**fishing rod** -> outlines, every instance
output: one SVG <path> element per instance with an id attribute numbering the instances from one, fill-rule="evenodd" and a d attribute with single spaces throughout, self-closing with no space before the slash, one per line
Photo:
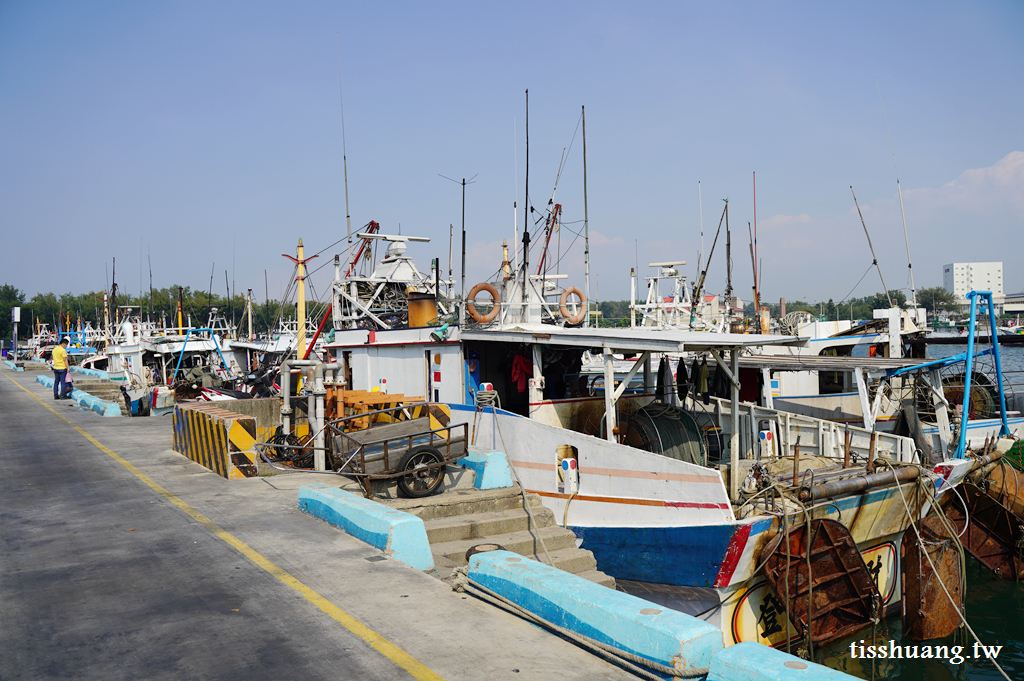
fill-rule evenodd
<path id="1" fill-rule="evenodd" d="M 715 248 L 722 224 L 725 219 L 728 206 L 728 197 L 724 200 L 726 205 L 720 218 L 720 222 L 710 251 L 703 270 L 694 286 L 694 292 L 693 299 L 691 303 L 691 310 L 690 327 L 692 330 L 696 317 L 696 312 L 698 303 L 701 299 L 701 294 L 707 274 L 709 264 Z"/>
<path id="2" fill-rule="evenodd" d="M 850 186 L 851 192 L 861 220 L 873 259 L 873 265 L 877 268 L 890 309 L 893 307 L 893 303 L 883 277 L 881 269 L 876 257 L 864 219 L 852 186 Z"/>

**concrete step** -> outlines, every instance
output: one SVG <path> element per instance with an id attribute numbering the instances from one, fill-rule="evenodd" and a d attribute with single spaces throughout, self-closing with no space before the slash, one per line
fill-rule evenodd
<path id="1" fill-rule="evenodd" d="M 614 578 L 606 574 L 595 569 L 582 572 L 576 573 L 577 576 L 609 588 L 615 589 L 616 583 Z"/>
<path id="2" fill-rule="evenodd" d="M 523 508 L 517 507 L 512 509 L 430 519 L 424 521 L 428 538 L 431 544 L 469 539 L 486 539 L 493 535 L 513 533 L 529 529 L 531 525 L 529 516 Z M 551 527 L 556 524 L 552 511 L 544 507 L 531 508 L 536 526 L 540 528 Z"/>
<path id="3" fill-rule="evenodd" d="M 557 526 L 537 529 L 495 534 L 490 536 L 442 542 L 430 545 L 433 554 L 442 556 L 459 565 L 467 565 L 465 554 L 471 548 L 480 544 L 499 544 L 507 550 L 545 562 L 543 558 L 543 550 L 539 537 L 543 539 L 548 551 L 553 554 L 560 549 L 571 548 L 575 550 L 576 535 L 570 531 Z M 589 569 L 596 567 L 595 563 Z"/>
<path id="4" fill-rule="evenodd" d="M 486 512 L 496 512 L 524 508 L 518 485 L 511 488 L 492 490 L 479 490 L 472 488 L 458 488 L 446 490 L 444 494 L 420 499 L 393 499 L 381 500 L 390 507 L 416 515 L 425 521 L 433 519 L 461 516 Z M 531 509 L 543 508 L 540 497 L 533 494 L 527 494 Z"/>

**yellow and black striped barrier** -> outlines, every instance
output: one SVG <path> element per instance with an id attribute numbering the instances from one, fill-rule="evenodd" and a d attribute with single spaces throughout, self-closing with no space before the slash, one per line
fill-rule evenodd
<path id="1" fill-rule="evenodd" d="M 173 414 L 173 449 L 221 476 L 230 479 L 257 476 L 255 445 L 258 439 L 255 417 L 234 413 L 218 407 L 213 403 L 176 404 Z"/>

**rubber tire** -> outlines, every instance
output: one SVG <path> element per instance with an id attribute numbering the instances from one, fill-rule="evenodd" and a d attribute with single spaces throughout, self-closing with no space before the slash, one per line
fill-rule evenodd
<path id="1" fill-rule="evenodd" d="M 425 489 L 417 489 L 413 487 L 417 481 L 416 474 L 412 473 L 397 478 L 398 492 L 403 496 L 409 498 L 424 498 L 438 493 L 443 486 L 446 467 L 442 466 L 426 473 L 437 475 Z M 401 458 L 398 468 L 399 473 L 416 469 L 413 460 L 425 454 L 434 459 L 433 463 L 439 463 L 444 461 L 444 457 L 437 449 L 427 446 L 421 446 L 412 449 Z"/>

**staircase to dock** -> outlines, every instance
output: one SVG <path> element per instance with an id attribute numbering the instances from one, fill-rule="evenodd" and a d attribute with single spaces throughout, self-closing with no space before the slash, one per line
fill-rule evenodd
<path id="1" fill-rule="evenodd" d="M 577 547 L 577 537 L 572 531 L 558 526 L 551 510 L 543 506 L 537 494 L 526 494 L 533 520 L 527 514 L 519 487 L 492 490 L 478 490 L 471 488 L 452 488 L 441 495 L 419 499 L 390 499 L 382 501 L 395 508 L 418 516 L 424 521 L 437 573 L 447 577 L 453 568 L 467 564 L 466 552 L 475 546 L 495 543 L 507 550 L 544 563 L 550 562 L 555 567 L 610 588 L 615 588 L 615 579 L 597 569 L 597 563 L 591 551 Z"/>
<path id="2" fill-rule="evenodd" d="M 100 399 L 116 403 L 122 408 L 122 414 L 126 414 L 124 406 L 124 399 L 120 389 L 120 384 L 104 379 L 73 373 L 71 375 L 73 387 Z"/>

